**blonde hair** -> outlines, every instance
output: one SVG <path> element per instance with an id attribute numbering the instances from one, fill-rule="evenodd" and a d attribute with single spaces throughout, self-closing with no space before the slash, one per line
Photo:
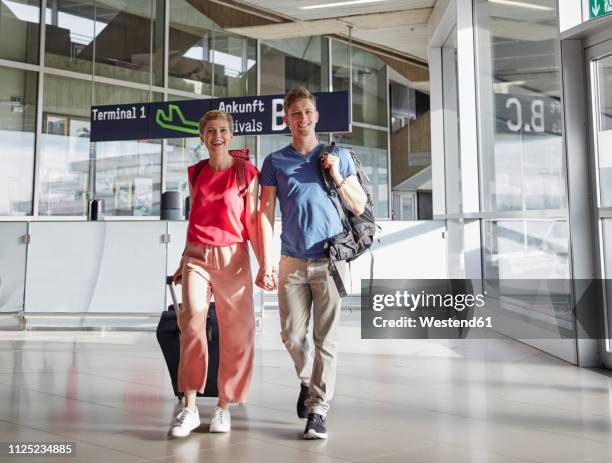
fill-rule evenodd
<path id="1" fill-rule="evenodd" d="M 201 136 L 204 131 L 205 126 L 209 121 L 221 119 L 227 121 L 229 126 L 230 131 L 233 135 L 234 131 L 234 124 L 233 117 L 228 113 L 224 111 L 220 110 L 210 110 L 203 115 L 199 122 L 199 132 Z"/>
<path id="2" fill-rule="evenodd" d="M 283 104 L 285 115 L 288 115 L 288 111 L 292 104 L 299 100 L 306 99 L 310 100 L 315 108 L 316 110 L 316 98 L 309 90 L 302 86 L 292 88 L 285 97 Z"/>

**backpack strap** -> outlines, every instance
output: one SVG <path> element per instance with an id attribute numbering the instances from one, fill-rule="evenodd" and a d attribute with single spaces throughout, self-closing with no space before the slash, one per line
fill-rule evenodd
<path id="1" fill-rule="evenodd" d="M 192 173 L 190 180 L 192 188 L 196 189 L 195 188 L 197 180 L 201 172 L 205 165 L 208 161 L 207 159 L 203 160 L 200 160 L 196 165 Z"/>
<path id="2" fill-rule="evenodd" d="M 246 162 L 243 158 L 237 157 L 235 159 L 235 163 L 236 177 L 239 195 L 243 197 L 247 195 L 248 186 L 246 182 L 246 171 L 245 162 Z"/>
<path id="3" fill-rule="evenodd" d="M 344 207 L 341 203 L 335 182 L 333 180 L 327 169 L 326 170 L 323 166 L 321 161 L 319 165 L 322 182 L 324 188 L 330 197 L 339 215 L 341 221 L 346 231 L 351 230 L 351 226 L 348 220 Z M 320 155 L 319 159 L 328 155 L 333 155 L 337 148 L 334 141 L 324 147 Z"/>
<path id="4" fill-rule="evenodd" d="M 335 182 L 333 180 L 327 169 L 323 168 L 322 163 L 320 165 L 320 172 L 323 186 L 326 191 L 331 195 L 337 194 Z M 320 159 L 328 155 L 334 155 L 336 149 L 336 145 L 334 141 L 329 144 L 325 145 L 320 155 Z"/>
<path id="5" fill-rule="evenodd" d="M 239 196 L 245 197 L 248 191 L 248 186 L 246 178 L 246 163 L 250 162 L 249 157 L 249 148 L 241 148 L 243 149 L 231 150 L 230 149 L 229 154 L 235 158 L 235 164 L 236 178 L 239 192 Z"/>

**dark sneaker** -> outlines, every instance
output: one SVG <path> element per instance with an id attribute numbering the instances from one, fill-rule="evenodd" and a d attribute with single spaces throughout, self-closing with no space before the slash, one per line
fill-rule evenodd
<path id="1" fill-rule="evenodd" d="M 297 414 L 299 418 L 304 419 L 308 418 L 309 413 L 306 407 L 305 403 L 308 397 L 308 392 L 309 388 L 300 382 L 300 392 L 297 403 Z"/>
<path id="2" fill-rule="evenodd" d="M 308 415 L 308 419 L 304 434 L 304 439 L 327 439 L 328 436 L 327 433 L 325 421 L 325 417 L 318 414 L 311 413 Z"/>

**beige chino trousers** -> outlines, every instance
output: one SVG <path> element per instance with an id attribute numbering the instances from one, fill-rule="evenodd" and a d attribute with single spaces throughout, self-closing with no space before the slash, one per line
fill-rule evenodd
<path id="1" fill-rule="evenodd" d="M 328 269 L 329 259 L 325 258 L 315 259 L 299 259 L 287 256 L 281 256 L 279 271 L 279 308 L 282 340 L 293 361 L 298 376 L 303 384 L 309 386 L 309 397 L 305 404 L 311 412 L 326 416 L 334 391 L 336 376 L 338 329 L 341 306 L 341 299 Z M 313 331 L 314 353 L 307 337 L 311 313 L 313 321 Z M 346 268 L 345 262 L 339 262 L 338 269 L 343 276 Z"/>

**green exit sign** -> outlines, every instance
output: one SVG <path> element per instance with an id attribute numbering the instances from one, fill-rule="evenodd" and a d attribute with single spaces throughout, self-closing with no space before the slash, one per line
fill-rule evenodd
<path id="1" fill-rule="evenodd" d="M 612 0 L 590 0 L 590 18 L 595 18 L 606 15 L 612 12 Z"/>

